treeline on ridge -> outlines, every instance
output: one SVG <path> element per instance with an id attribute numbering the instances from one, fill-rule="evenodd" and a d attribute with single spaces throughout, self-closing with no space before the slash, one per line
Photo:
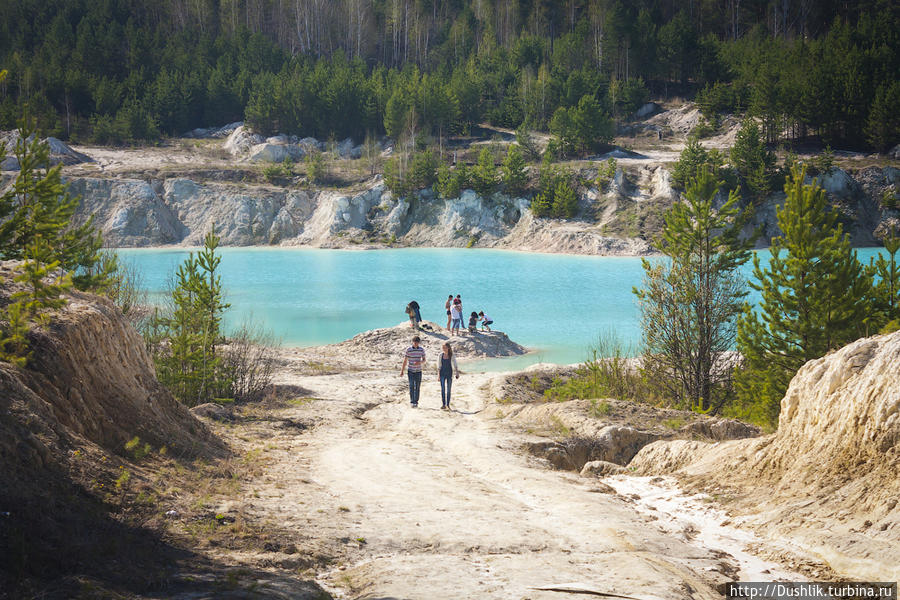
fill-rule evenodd
<path id="1" fill-rule="evenodd" d="M 885 148 L 900 130 L 894 107 L 900 103 L 897 6 L 887 0 L 802 2 L 787 0 L 639 0 L 568 0 L 560 3 L 543 0 L 338 0 L 331 2 L 244 0 L 0 0 L 0 66 L 11 74 L 0 90 L 0 129 L 13 129 L 20 104 L 27 102 L 45 134 L 100 143 L 145 140 L 244 119 L 260 131 L 361 139 L 366 133 L 400 135 L 403 127 L 437 136 L 463 132 L 476 123 L 547 130 L 559 109 L 573 109 L 587 97 L 612 117 L 625 117 L 649 98 L 697 92 L 706 115 L 747 110 L 762 118 L 768 142 L 819 136 L 826 142 Z"/>

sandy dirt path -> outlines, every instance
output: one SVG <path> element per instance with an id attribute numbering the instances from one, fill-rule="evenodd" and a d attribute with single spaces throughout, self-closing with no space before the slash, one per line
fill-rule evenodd
<path id="1" fill-rule="evenodd" d="M 454 386 L 453 411 L 441 411 L 436 375 L 425 377 L 420 409 L 409 407 L 405 378 L 393 369 L 305 377 L 282 370 L 282 382 L 302 386 L 315 400 L 290 406 L 277 414 L 288 423 L 315 423 L 311 428 L 261 426 L 255 435 L 265 441 L 268 464 L 264 477 L 249 486 L 242 511 L 295 533 L 304 546 L 334 558 L 330 565 L 317 569 L 317 581 L 337 598 L 398 599 L 476 598 L 537 600 L 570 596 L 548 588 L 576 589 L 640 599 L 722 598 L 715 585 L 740 577 L 742 563 L 721 550 L 706 546 L 691 528 L 680 529 L 635 504 L 638 496 L 615 494 L 592 478 L 551 470 L 519 450 L 525 437 L 496 418 L 497 405 L 489 403 L 483 388 L 493 374 L 464 375 Z"/>

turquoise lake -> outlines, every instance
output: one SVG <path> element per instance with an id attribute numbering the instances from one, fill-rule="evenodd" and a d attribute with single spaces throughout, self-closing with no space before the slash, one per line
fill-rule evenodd
<path id="1" fill-rule="evenodd" d="M 366 251 L 274 248 L 222 248 L 221 276 L 231 308 L 226 315 L 226 327 L 232 327 L 250 315 L 273 331 L 285 346 L 307 346 L 338 342 L 364 331 L 408 321 L 403 309 L 411 299 L 419 302 L 423 319 L 446 325 L 444 304 L 449 294 L 461 294 L 465 314 L 482 310 L 494 320 L 493 328 L 507 333 L 514 340 L 534 350 L 529 356 L 478 363 L 479 368 L 499 369 L 518 368 L 537 362 L 572 363 L 586 359 L 600 334 L 614 331 L 623 342 L 639 341 L 639 316 L 631 287 L 640 285 L 643 273 L 640 258 L 555 255 L 479 249 L 391 249 Z M 159 249 L 120 249 L 119 255 L 142 271 L 144 285 L 156 299 L 163 295 L 178 264 L 188 256 L 189 248 Z M 859 259 L 866 263 L 879 249 L 859 249 Z"/>

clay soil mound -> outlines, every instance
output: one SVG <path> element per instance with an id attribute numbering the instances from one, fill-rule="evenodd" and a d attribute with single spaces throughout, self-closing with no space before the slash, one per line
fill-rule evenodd
<path id="1" fill-rule="evenodd" d="M 737 512 L 755 515 L 756 526 L 774 536 L 790 537 L 823 557 L 837 571 L 854 577 L 888 580 L 900 579 L 900 511 L 897 504 L 900 493 L 900 332 L 858 340 L 824 357 L 807 363 L 794 377 L 782 402 L 777 433 L 760 438 L 713 444 L 694 442 L 657 442 L 644 448 L 629 465 L 641 473 L 659 473 L 675 470 L 685 483 L 730 496 Z"/>
<path id="2" fill-rule="evenodd" d="M 109 517 L 109 509 L 97 494 L 87 493 L 84 482 L 116 480 L 113 463 L 126 460 L 125 444 L 136 436 L 155 451 L 165 446 L 170 456 L 177 458 L 212 458 L 226 454 L 225 447 L 159 384 L 140 337 L 111 302 L 89 294 L 74 292 L 67 295 L 67 305 L 53 314 L 48 328 L 33 328 L 27 337 L 33 354 L 25 369 L 0 361 L 0 493 L 0 556 L 5 557 L 0 568 L 0 597 L 27 578 L 46 579 L 72 572 L 89 573 L 104 565 L 110 571 L 117 560 L 141 562 L 140 549 L 149 550 L 143 536 Z M 9 303 L 15 263 L 0 263 L 0 308 Z M 122 568 L 117 577 L 128 577 L 129 568 Z"/>

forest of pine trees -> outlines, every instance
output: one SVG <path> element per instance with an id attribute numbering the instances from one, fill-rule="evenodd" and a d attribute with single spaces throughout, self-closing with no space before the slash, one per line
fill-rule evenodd
<path id="1" fill-rule="evenodd" d="M 401 129 L 441 136 L 465 131 L 475 123 L 546 129 L 582 106 L 621 119 L 651 97 L 698 95 L 705 113 L 748 111 L 761 118 L 767 142 L 820 137 L 822 142 L 880 149 L 896 141 L 898 125 L 894 108 L 900 103 L 899 8 L 890 0 L 563 0 L 63 0 L 0 0 L 0 68 L 8 69 L 9 77 L 0 87 L 0 129 L 12 129 L 24 101 L 46 134 L 82 141 L 117 143 L 180 134 L 193 128 L 246 119 L 259 130 L 361 139 L 366 133 L 400 135 Z"/>

